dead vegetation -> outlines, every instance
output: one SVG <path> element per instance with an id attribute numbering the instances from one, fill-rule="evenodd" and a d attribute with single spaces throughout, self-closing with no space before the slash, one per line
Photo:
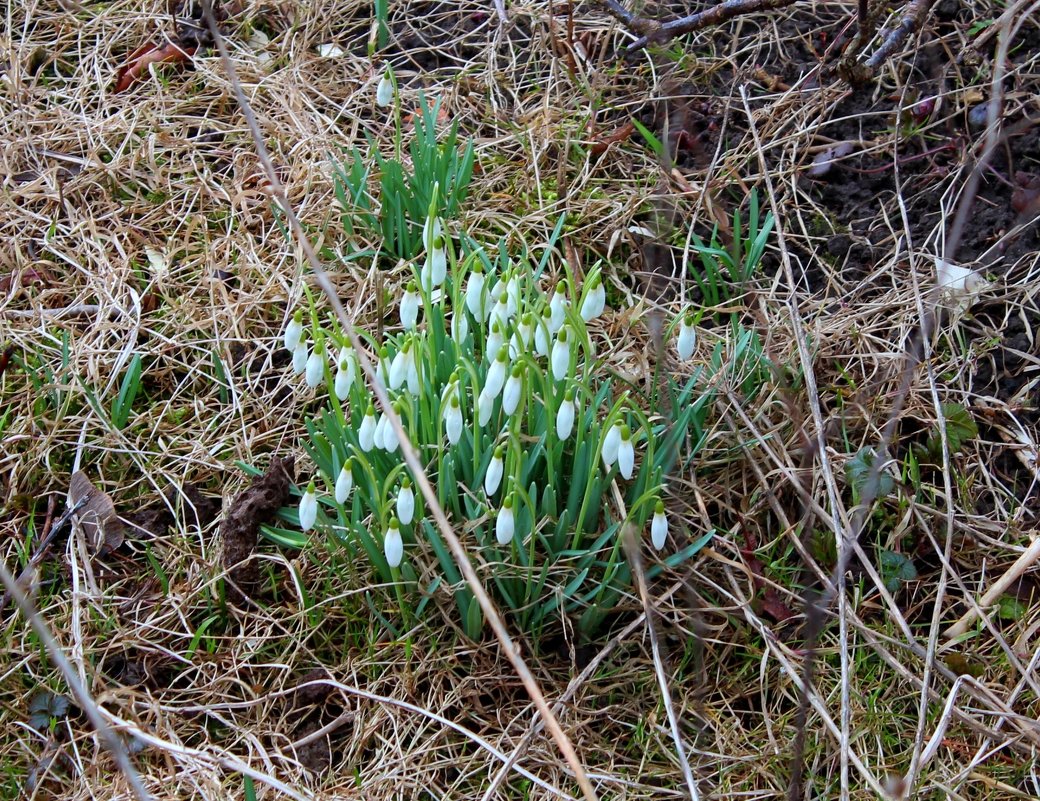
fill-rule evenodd
<path id="1" fill-rule="evenodd" d="M 505 6 L 504 26 L 490 3 L 390 4 L 385 51 L 367 56 L 378 35 L 368 3 L 225 4 L 224 25 L 236 70 L 281 180 L 350 316 L 373 331 L 386 325 L 404 273 L 367 255 L 380 243 L 344 234 L 329 161 L 345 146 L 389 145 L 390 128 L 372 101 L 385 59 L 393 63 L 406 105 L 434 95 L 476 145 L 479 170 L 461 219 L 471 236 L 541 252 L 562 213 L 568 218 L 549 268 L 583 271 L 605 258 L 612 306 L 597 340 L 620 375 L 638 377 L 659 357 L 646 319 L 632 311 L 673 295 L 694 301 L 692 236 L 722 236 L 753 190 L 778 220 L 763 267 L 745 292 L 703 321 L 698 354 L 732 345 L 731 312 L 757 333 L 774 368 L 764 389 L 749 399 L 738 382 L 720 389 L 706 445 L 688 471 L 672 476 L 669 509 L 680 542 L 717 530 L 694 564 L 649 583 L 659 665 L 636 590 L 597 643 L 577 642 L 568 626 L 521 649 L 602 799 L 688 796 L 658 678 L 666 677 L 688 763 L 701 798 L 784 798 L 791 789 L 796 738 L 804 736 L 804 798 L 1036 798 L 1040 646 L 1036 570 L 1028 564 L 957 641 L 944 635 L 1027 549 L 1038 516 L 1038 234 L 1040 27 L 1034 5 L 944 1 L 867 86 L 852 88 L 832 73 L 856 26 L 857 3 L 802 6 L 742 17 L 623 61 L 631 35 L 591 6 L 523 1 Z M 326 541 L 297 552 L 262 541 L 227 557 L 210 504 L 222 497 L 225 522 L 244 511 L 232 501 L 248 480 L 239 463 L 265 469 L 275 457 L 296 455 L 312 396 L 291 380 L 277 340 L 310 277 L 299 245 L 288 233 L 220 58 L 204 46 L 183 62 L 148 68 L 116 93 L 119 70 L 138 47 L 181 35 L 161 3 L 24 3 L 6 9 L 0 101 L 3 148 L 0 229 L 0 415 L 3 561 L 18 574 L 64 505 L 72 474 L 82 470 L 127 522 L 119 546 L 98 555 L 80 525 L 38 567 L 32 593 L 46 623 L 127 748 L 150 794 L 165 798 L 463 798 L 577 798 L 578 786 L 493 637 L 475 644 L 462 637 L 445 593 L 423 624 L 396 638 L 387 624 L 393 596 Z M 30 627 L 13 606 L 5 609 L 0 705 L 3 797 L 127 798 L 131 791 L 77 704 Z M 836 565 L 844 586 L 822 613 L 807 712 L 800 716 L 800 684 L 806 660 L 806 600 L 825 594 Z M 935 293 L 937 256 L 976 270 L 970 293 Z M 974 169 L 980 178 L 954 254 L 948 249 L 954 219 Z M 889 440 L 876 494 L 866 488 L 870 459 Z M 123 391 L 137 356 L 142 376 L 134 398 Z M 248 599 L 231 589 L 245 556 Z M 662 156 L 635 123 L 667 144 Z M 658 6 L 655 20 L 691 10 Z"/>

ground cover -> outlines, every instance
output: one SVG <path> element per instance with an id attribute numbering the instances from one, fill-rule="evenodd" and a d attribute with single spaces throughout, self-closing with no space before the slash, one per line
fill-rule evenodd
<path id="1" fill-rule="evenodd" d="M 999 3 L 942 1 L 870 81 L 853 87 L 839 76 L 838 57 L 855 30 L 856 3 L 802 5 L 752 14 L 622 58 L 631 33 L 590 4 L 516 2 L 500 24 L 494 4 L 432 2 L 382 5 L 319 1 L 225 4 L 221 27 L 277 174 L 351 317 L 377 342 L 400 331 L 399 304 L 414 274 L 381 233 L 343 205 L 334 170 L 356 146 L 375 204 L 381 203 L 373 149 L 394 156 L 394 114 L 374 102 L 386 63 L 392 66 L 406 140 L 426 100 L 440 102 L 436 126 L 474 144 L 473 181 L 446 225 L 487 248 L 544 266 L 544 288 L 600 270 L 608 303 L 588 327 L 603 375 L 642 398 L 666 375 L 683 385 L 713 361 L 742 369 L 716 370 L 697 453 L 667 473 L 668 546 L 659 554 L 642 531 L 657 650 L 637 587 L 630 587 L 593 633 L 569 612 L 533 634 L 515 628 L 531 667 L 601 798 L 688 796 L 657 673 L 663 673 L 700 797 L 784 798 L 804 736 L 804 797 L 901 798 L 908 772 L 920 798 L 1031 798 L 1039 794 L 1036 570 L 1015 578 L 956 639 L 944 635 L 1027 549 L 1037 522 L 1038 276 L 1040 23 L 1028 5 Z M 431 550 L 409 543 L 426 615 L 401 623 L 399 598 L 368 562 L 319 532 L 289 543 L 300 494 L 315 471 L 305 426 L 329 399 L 293 375 L 282 332 L 310 290 L 320 319 L 329 310 L 277 205 L 229 76 L 192 6 L 172 20 L 163 3 L 12 6 L 6 11 L 0 264 L 2 539 L 5 564 L 20 573 L 76 486 L 98 521 L 65 529 L 29 576 L 40 614 L 123 739 L 153 797 L 546 798 L 581 794 L 552 738 L 536 733 L 530 698 L 490 632 L 471 638 Z M 130 789 L 23 616 L 6 604 L 0 679 L 3 797 L 130 797 Z M 775 216 L 760 262 L 748 275 L 710 274 L 766 214 Z M 695 354 L 685 361 L 659 327 L 687 308 L 698 310 Z M 815 633 L 807 598 L 826 595 L 836 566 L 844 580 Z M 807 660 L 814 666 L 807 714 L 799 686 Z M 883 473 L 872 483 L 873 457 L 887 440 Z M 714 533 L 689 559 L 662 561 Z M 640 9 L 651 16 L 690 13 L 676 5 Z M 155 67 L 130 58 L 152 41 Z M 989 127 L 997 146 L 982 167 Z"/>

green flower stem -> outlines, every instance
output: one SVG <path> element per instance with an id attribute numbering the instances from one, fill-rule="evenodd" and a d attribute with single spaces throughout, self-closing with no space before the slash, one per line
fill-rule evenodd
<path id="1" fill-rule="evenodd" d="M 404 594 L 403 583 L 401 576 L 399 567 L 391 567 L 390 570 L 394 589 L 405 628 L 411 627 L 411 611 Z"/>

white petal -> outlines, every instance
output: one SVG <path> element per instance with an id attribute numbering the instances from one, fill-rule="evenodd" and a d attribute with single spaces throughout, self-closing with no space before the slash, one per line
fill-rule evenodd
<path id="1" fill-rule="evenodd" d="M 366 413 L 358 430 L 358 438 L 361 449 L 366 453 L 371 451 L 374 445 L 377 422 L 374 414 Z"/>
<path id="2" fill-rule="evenodd" d="M 393 85 L 391 80 L 386 73 L 381 78 L 378 84 L 376 94 L 376 103 L 381 109 L 389 106 L 393 99 Z"/>
<path id="3" fill-rule="evenodd" d="M 353 483 L 353 479 L 352 472 L 343 466 L 337 477 L 335 485 L 335 499 L 338 504 L 344 504 L 348 498 L 352 489 Z"/>
<path id="4" fill-rule="evenodd" d="M 424 250 L 428 251 L 432 250 L 435 240 L 442 235 L 442 225 L 439 218 L 430 218 L 428 217 L 424 225 L 423 236 L 423 246 Z"/>
<path id="5" fill-rule="evenodd" d="M 506 364 L 504 359 L 496 358 L 495 362 L 491 366 L 487 374 L 483 391 L 487 393 L 491 399 L 496 398 L 502 390 L 504 386 L 507 374 Z"/>
<path id="6" fill-rule="evenodd" d="M 353 382 L 350 368 L 344 368 L 342 362 L 337 370 L 337 372 L 334 383 L 334 390 L 337 400 L 344 401 L 348 398 L 350 389 Z"/>
<path id="7" fill-rule="evenodd" d="M 603 442 L 601 454 L 605 467 L 609 469 L 617 460 L 618 452 L 621 442 L 621 433 L 619 425 L 615 423 L 608 431 Z"/>
<path id="8" fill-rule="evenodd" d="M 303 342 L 299 342 L 293 351 L 292 362 L 292 367 L 294 374 L 299 375 L 304 373 L 307 367 L 309 356 L 307 345 Z"/>
<path id="9" fill-rule="evenodd" d="M 387 417 L 383 432 L 383 440 L 382 445 L 383 449 L 391 453 L 397 450 L 399 446 L 399 438 L 396 430 Z"/>
<path id="10" fill-rule="evenodd" d="M 500 511 L 496 520 L 496 540 L 501 547 L 509 544 L 513 538 L 515 529 L 515 524 L 514 515 L 511 507 L 504 506 Z"/>
<path id="11" fill-rule="evenodd" d="M 314 525 L 316 521 L 317 511 L 317 502 L 314 490 L 308 489 L 304 494 L 301 499 L 299 507 L 299 517 L 301 530 L 305 532 L 310 530 Z"/>
<path id="12" fill-rule="evenodd" d="M 483 290 L 485 283 L 485 276 L 483 272 L 477 271 L 473 271 L 470 275 L 467 281 L 465 300 L 466 307 L 476 320 L 483 320 L 483 308 L 485 304 L 483 296 Z"/>
<path id="13" fill-rule="evenodd" d="M 656 512 L 653 517 L 651 528 L 651 537 L 653 546 L 658 551 L 662 549 L 666 541 L 668 530 L 668 521 L 666 515 L 661 512 Z"/>
<path id="14" fill-rule="evenodd" d="M 401 523 L 405 525 L 410 524 L 414 516 L 415 503 L 414 492 L 410 486 L 399 489 L 396 505 L 397 515 Z"/>
<path id="15" fill-rule="evenodd" d="M 305 380 L 308 387 L 313 388 L 317 387 L 322 381 L 324 374 L 324 359 L 322 353 L 316 348 L 310 355 L 306 363 L 305 372 Z"/>
<path id="16" fill-rule="evenodd" d="M 497 325 L 493 325 L 491 331 L 488 336 L 486 344 L 485 351 L 487 358 L 490 362 L 494 362 L 504 343 L 504 338 L 501 332 L 501 327 Z"/>
<path id="17" fill-rule="evenodd" d="M 287 325 L 283 337 L 284 348 L 290 351 L 295 351 L 302 339 L 303 329 L 302 322 L 293 317 Z"/>
<path id="18" fill-rule="evenodd" d="M 405 330 L 415 330 L 418 316 L 420 299 L 417 292 L 406 291 L 402 298 L 400 308 L 400 317 L 402 325 Z"/>
<path id="19" fill-rule="evenodd" d="M 554 335 L 563 327 L 566 319 L 566 309 L 568 304 L 565 292 L 562 291 L 562 285 L 558 285 L 550 302 L 551 319 L 550 328 L 550 333 Z"/>
<path id="20" fill-rule="evenodd" d="M 567 343 L 558 338 L 553 345 L 551 357 L 551 368 L 554 379 L 561 380 L 566 376 L 570 366 L 570 350 Z"/>
<path id="21" fill-rule="evenodd" d="M 557 437 L 561 441 L 568 439 L 572 431 L 575 417 L 575 406 L 573 402 L 564 400 L 557 411 L 556 426 Z"/>
<path id="22" fill-rule="evenodd" d="M 392 568 L 397 568 L 401 564 L 403 557 L 403 543 L 399 529 L 396 526 L 389 528 L 384 538 L 384 554 L 388 564 Z"/>
<path id="23" fill-rule="evenodd" d="M 410 360 L 410 349 L 406 347 L 397 353 L 394 357 L 391 363 L 389 373 L 389 385 L 391 389 L 396 391 L 405 383 L 407 376 L 408 363 Z"/>
<path id="24" fill-rule="evenodd" d="M 323 58 L 337 58 L 345 55 L 345 51 L 335 43 L 325 43 L 318 45 L 317 50 L 319 56 Z"/>
<path id="25" fill-rule="evenodd" d="M 631 439 L 625 440 L 623 439 L 618 447 L 617 456 L 617 461 L 620 474 L 628 481 L 632 478 L 634 463 L 634 448 Z"/>
<path id="26" fill-rule="evenodd" d="M 460 407 L 450 403 L 446 408 L 444 415 L 446 435 L 450 444 L 455 445 L 460 440 L 464 423 Z"/>
<path id="27" fill-rule="evenodd" d="M 478 397 L 477 409 L 478 411 L 478 422 L 481 427 L 486 426 L 490 421 L 494 406 L 494 397 L 487 394 L 486 390 L 482 390 Z"/>
<path id="28" fill-rule="evenodd" d="M 442 285 L 446 277 L 447 265 L 447 259 L 445 249 L 436 247 L 427 255 L 427 264 L 429 268 L 430 281 L 433 287 L 438 287 Z"/>
<path id="29" fill-rule="evenodd" d="M 694 326 L 687 324 L 685 320 L 681 324 L 679 334 L 677 340 L 677 350 L 680 359 L 685 360 L 692 358 L 696 344 L 696 334 Z"/>
<path id="30" fill-rule="evenodd" d="M 511 374 L 505 385 L 503 396 L 503 411 L 508 415 L 513 415 L 518 407 L 522 392 L 522 380 L 519 376 Z"/>
<path id="31" fill-rule="evenodd" d="M 504 464 L 502 459 L 493 456 L 485 474 L 484 485 L 484 489 L 488 496 L 493 496 L 497 491 L 501 483 L 503 475 Z"/>

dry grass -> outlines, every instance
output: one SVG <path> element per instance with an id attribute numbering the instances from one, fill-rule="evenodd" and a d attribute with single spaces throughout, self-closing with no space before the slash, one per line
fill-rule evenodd
<path id="1" fill-rule="evenodd" d="M 625 34 L 605 16 L 580 8 L 569 40 L 566 19 L 549 2 L 509 4 L 510 29 L 501 32 L 488 3 L 391 7 L 399 47 L 391 47 L 407 106 L 437 95 L 476 144 L 480 170 L 461 222 L 473 236 L 539 251 L 564 211 L 567 236 L 550 264 L 587 268 L 609 251 L 614 300 L 642 298 L 640 274 L 654 272 L 625 230 L 657 220 L 679 256 L 691 260 L 688 219 L 702 236 L 754 187 L 779 218 L 766 266 L 741 315 L 784 371 L 750 404 L 732 388 L 720 393 L 707 447 L 689 471 L 671 478 L 673 527 L 692 538 L 713 527 L 721 532 L 694 565 L 648 587 L 672 698 L 701 797 L 763 799 L 786 795 L 803 660 L 801 617 L 778 622 L 778 609 L 803 610 L 803 586 L 822 587 L 838 547 L 859 547 L 819 642 L 806 733 L 807 798 L 899 798 L 899 778 L 912 771 L 920 798 L 997 799 L 1036 797 L 1040 643 L 1035 570 L 1015 585 L 1021 613 L 1008 620 L 991 613 L 966 642 L 950 647 L 940 634 L 1016 559 L 1037 521 L 1037 253 L 1020 245 L 1036 232 L 1032 217 L 980 228 L 1000 207 L 1000 181 L 987 179 L 960 256 L 983 265 L 993 280 L 969 316 L 941 320 L 910 383 L 891 455 L 897 490 L 878 503 L 858 544 L 847 541 L 855 511 L 845 465 L 863 447 L 881 442 L 934 281 L 933 267 L 972 164 L 959 161 L 925 180 L 891 111 L 927 73 L 944 99 L 923 133 L 945 143 L 990 86 L 967 66 L 967 24 L 930 26 L 925 47 L 908 49 L 859 94 L 834 79 L 795 79 L 808 48 L 832 42 L 856 6 L 797 7 L 704 32 L 673 60 L 615 62 Z M 245 481 L 235 461 L 262 465 L 270 454 L 297 452 L 311 397 L 291 385 L 274 343 L 309 279 L 299 246 L 282 233 L 254 147 L 219 59 L 206 53 L 190 71 L 165 70 L 118 96 L 110 91 L 115 68 L 137 45 L 170 30 L 163 3 L 47 4 L 32 1 L 7 7 L 0 103 L 3 146 L 0 330 L 12 356 L 0 384 L 4 560 L 14 567 L 43 524 L 49 495 L 64 498 L 71 472 L 82 468 L 126 516 L 163 497 L 179 522 L 157 538 L 132 537 L 119 554 L 92 560 L 78 532 L 44 571 L 35 592 L 42 614 L 108 718 L 145 747 L 133 757 L 154 798 L 242 798 L 248 771 L 263 798 L 482 798 L 503 761 L 524 741 L 494 798 L 576 797 L 579 791 L 551 739 L 533 726 L 530 700 L 494 643 L 469 644 L 445 614 L 394 640 L 371 611 L 385 602 L 364 571 L 321 543 L 303 553 L 264 548 L 265 603 L 224 613 L 215 523 L 189 524 L 181 489 L 192 483 L 228 501 Z M 317 243 L 350 314 L 374 331 L 403 276 L 347 256 L 374 245 L 342 233 L 328 155 L 369 135 L 386 146 L 390 132 L 372 101 L 380 69 L 365 58 L 370 5 L 319 0 L 308 4 L 250 2 L 227 26 L 236 67 L 292 203 Z M 539 682 L 603 798 L 683 797 L 686 791 L 636 594 L 601 643 L 526 643 Z M 129 798 L 128 787 L 81 714 L 61 718 L 50 735 L 27 726 L 29 702 L 40 690 L 68 691 L 23 618 L 6 609 L 0 677 L 0 797 L 15 797 L 36 773 L 35 798 Z M 660 133 L 665 122 L 693 127 L 686 97 L 705 105 L 702 150 L 685 153 L 669 177 L 637 135 L 590 157 L 588 147 L 636 117 Z M 841 138 L 857 139 L 857 166 L 889 180 L 866 202 L 827 195 L 803 173 L 817 153 Z M 1040 24 L 1025 19 L 1006 69 L 1004 119 L 1037 118 Z M 906 471 L 910 444 L 935 433 L 942 402 L 970 408 L 981 435 L 914 480 Z M 605 320 L 599 339 L 620 372 L 638 372 L 657 357 L 641 318 L 624 309 Z M 127 427 L 116 431 L 107 415 L 133 354 L 145 358 L 145 383 Z M 889 593 L 876 571 L 878 548 L 911 551 L 920 577 Z M 1000 16 L 1001 5 L 979 1 L 963 13 L 977 21 Z M 731 336 L 726 326 L 706 326 L 698 353 Z M 320 59 L 316 46 L 335 41 L 353 54 Z M 1040 173 L 1035 154 L 1017 157 L 1015 170 Z M 248 46 L 252 28 L 270 34 L 264 47 Z"/>

